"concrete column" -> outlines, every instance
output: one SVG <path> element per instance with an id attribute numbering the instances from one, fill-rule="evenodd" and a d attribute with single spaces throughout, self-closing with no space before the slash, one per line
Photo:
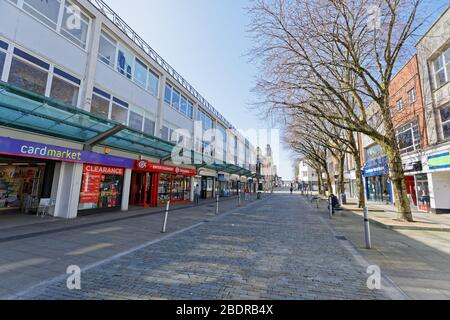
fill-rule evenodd
<path id="1" fill-rule="evenodd" d="M 167 78 L 165 74 L 164 74 L 160 77 L 159 86 L 159 91 L 158 112 L 156 120 L 155 129 L 155 136 L 159 138 L 161 137 L 162 128 L 163 126 L 164 115 L 164 111 L 165 101 L 164 103 L 165 87 L 167 79 Z"/>
<path id="2" fill-rule="evenodd" d="M 189 178 L 191 179 L 191 184 L 190 197 L 192 203 L 194 200 L 195 183 L 195 177 L 194 177 Z"/>
<path id="3" fill-rule="evenodd" d="M 123 186 L 122 193 L 121 210 L 124 211 L 128 211 L 129 209 L 129 203 L 130 195 L 131 183 L 132 169 L 128 168 L 129 169 L 126 169 L 124 173 Z"/>
<path id="4" fill-rule="evenodd" d="M 102 20 L 98 17 L 93 20 L 90 30 L 90 40 L 88 45 L 89 51 L 88 57 L 86 65 L 86 70 L 85 75 L 83 79 L 83 84 L 81 90 L 81 100 L 80 108 L 90 112 L 91 108 L 93 89 L 95 84 L 95 80 L 96 68 L 98 61 L 98 55 L 100 39 L 101 32 L 102 26 Z"/>
<path id="5" fill-rule="evenodd" d="M 55 176 L 58 178 L 54 180 L 55 186 L 54 190 L 52 190 L 52 195 L 55 191 L 56 193 L 55 217 L 58 217 L 68 219 L 73 219 L 77 217 L 81 184 L 83 168 L 83 164 L 79 163 L 73 163 L 63 162 L 57 170 L 55 170 Z M 59 170 L 59 174 L 56 173 Z"/>
<path id="6" fill-rule="evenodd" d="M 435 184 L 432 173 L 429 173 L 427 174 L 429 187 L 430 203 L 432 212 L 436 212 L 437 207 L 436 200 L 435 188 Z"/>

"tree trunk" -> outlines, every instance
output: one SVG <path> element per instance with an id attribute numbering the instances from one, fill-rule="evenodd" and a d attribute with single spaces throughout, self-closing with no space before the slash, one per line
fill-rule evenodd
<path id="1" fill-rule="evenodd" d="M 322 181 L 321 172 L 319 171 L 315 172 L 317 173 L 318 179 L 318 189 L 319 195 L 322 195 L 323 194 L 322 189 Z"/>
<path id="2" fill-rule="evenodd" d="M 326 182 L 328 190 L 328 195 L 331 195 L 333 192 L 332 184 L 332 180 L 328 169 L 326 166 L 324 169 L 326 176 Z"/>
<path id="3" fill-rule="evenodd" d="M 340 195 L 345 193 L 345 177 L 344 172 L 345 168 L 345 153 L 343 153 L 340 155 L 339 162 L 339 182 L 338 189 L 339 195 L 338 195 L 340 198 Z"/>
<path id="4" fill-rule="evenodd" d="M 357 153 L 353 155 L 355 161 L 356 173 L 356 181 L 358 197 L 358 207 L 363 209 L 366 205 L 365 201 L 365 197 L 364 178 L 362 174 L 362 166 L 361 159 L 359 153 Z"/>
<path id="5" fill-rule="evenodd" d="M 389 166 L 394 192 L 395 201 L 398 211 L 398 219 L 409 222 L 414 222 L 411 210 L 410 201 L 408 197 L 405 181 L 404 171 L 400 154 L 397 148 L 392 149 L 387 152 L 388 157 L 389 161 Z"/>

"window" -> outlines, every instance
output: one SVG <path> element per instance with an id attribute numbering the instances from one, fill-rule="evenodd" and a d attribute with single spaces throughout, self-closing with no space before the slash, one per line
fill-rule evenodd
<path id="1" fill-rule="evenodd" d="M 21 1 L 11 0 L 10 1 L 41 22 L 51 28 L 56 32 L 60 34 L 70 41 L 85 50 L 87 46 L 87 40 L 89 32 L 90 19 L 88 16 L 81 12 L 80 8 L 73 4 L 68 0 L 25 0 Z M 63 2 L 65 2 L 64 8 L 60 8 Z"/>
<path id="2" fill-rule="evenodd" d="M 187 115 L 187 99 L 183 96 L 181 96 L 180 105 L 180 109 L 179 111 L 184 114 Z"/>
<path id="3" fill-rule="evenodd" d="M 163 126 L 161 134 L 161 138 L 164 140 L 169 141 L 169 128 L 165 126 Z"/>
<path id="4" fill-rule="evenodd" d="M 116 50 L 117 42 L 108 35 L 102 31 L 100 39 L 99 54 L 99 59 L 106 64 L 114 68 L 114 64 L 116 59 Z"/>
<path id="5" fill-rule="evenodd" d="M 55 29 L 57 26 L 59 13 L 61 4 L 59 0 L 48 0 L 44 1 L 40 0 L 24 0 L 23 9 L 45 24 Z"/>
<path id="6" fill-rule="evenodd" d="M 117 60 L 117 70 L 131 80 L 132 76 L 132 71 L 133 73 L 132 67 L 134 59 L 133 55 L 132 55 L 125 49 L 121 46 L 119 45 L 118 55 Z"/>
<path id="7" fill-rule="evenodd" d="M 148 118 L 145 118 L 144 125 L 144 133 L 154 136 L 155 134 L 155 122 Z"/>
<path id="8" fill-rule="evenodd" d="M 130 110 L 129 127 L 135 130 L 142 131 L 143 121 L 143 116 L 135 112 L 131 111 Z"/>
<path id="9" fill-rule="evenodd" d="M 78 8 L 74 6 L 69 2 L 66 1 L 65 7 L 64 9 L 61 27 L 61 34 L 66 37 L 73 42 L 84 49 L 86 48 L 89 25 L 89 18 L 81 12 Z"/>
<path id="10" fill-rule="evenodd" d="M 137 59 L 135 59 L 135 64 L 134 81 L 140 86 L 144 88 L 146 88 L 147 74 L 147 66 L 143 63 Z"/>
<path id="11" fill-rule="evenodd" d="M 81 81 L 76 78 L 69 75 L 63 71 L 55 67 L 54 71 L 54 75 L 52 80 L 52 84 L 51 88 L 50 97 L 57 99 L 64 103 L 72 106 L 77 108 L 79 93 L 79 88 Z"/>
<path id="12" fill-rule="evenodd" d="M 16 57 L 14 57 L 12 61 L 10 71 L 9 78 L 8 82 L 11 84 L 26 90 L 32 91 L 36 93 L 41 95 L 45 95 L 46 91 L 47 82 L 48 76 L 48 71 L 40 68 L 31 63 L 21 60 Z"/>
<path id="13" fill-rule="evenodd" d="M 192 119 L 193 117 L 193 103 L 190 101 L 188 101 L 188 108 L 187 112 L 188 112 L 187 114 L 188 118 Z"/>
<path id="14" fill-rule="evenodd" d="M 409 104 L 411 105 L 415 103 L 417 99 L 416 89 L 414 88 L 408 92 L 408 96 Z"/>
<path id="15" fill-rule="evenodd" d="M 6 57 L 6 53 L 2 51 L 0 51 L 0 80 L 3 72 L 3 70 L 4 66 Z"/>
<path id="16" fill-rule="evenodd" d="M 444 139 L 446 139 L 450 138 L 450 104 L 440 110 L 441 120 L 442 125 L 443 129 L 443 133 Z"/>
<path id="17" fill-rule="evenodd" d="M 172 100 L 172 86 L 171 86 L 167 84 L 166 84 L 165 88 L 165 92 L 164 101 L 168 104 L 170 105 Z"/>
<path id="18" fill-rule="evenodd" d="M 402 110 L 403 112 L 403 99 L 399 99 L 401 100 L 398 100 L 396 105 L 397 107 L 397 111 L 401 112 Z"/>
<path id="19" fill-rule="evenodd" d="M 128 112 L 128 104 L 116 98 L 113 98 L 112 108 L 111 113 L 111 120 L 113 120 L 123 124 L 127 124 Z"/>
<path id="20" fill-rule="evenodd" d="M 158 96 L 159 80 L 159 76 L 150 70 L 149 69 L 148 76 L 148 89 L 151 94 L 156 97 Z"/>
<path id="21" fill-rule="evenodd" d="M 104 97 L 100 97 L 99 95 L 94 94 L 92 98 L 91 109 L 91 113 L 98 115 L 102 117 L 107 118 L 109 117 L 109 109 L 110 101 L 105 99 Z"/>
<path id="22" fill-rule="evenodd" d="M 411 123 L 401 127 L 397 131 L 397 137 L 399 148 L 401 153 L 406 153 L 414 151 L 419 150 L 421 146 L 421 139 L 419 130 L 418 121 L 415 121 Z"/>
<path id="23" fill-rule="evenodd" d="M 450 81 L 450 47 L 436 59 L 434 60 L 432 64 L 433 64 L 435 83 L 435 89 L 438 89 L 449 81 Z"/>
<path id="24" fill-rule="evenodd" d="M 172 107 L 173 107 L 177 110 L 179 110 L 180 104 L 180 93 L 178 91 L 174 90 L 173 89 L 172 98 Z"/>

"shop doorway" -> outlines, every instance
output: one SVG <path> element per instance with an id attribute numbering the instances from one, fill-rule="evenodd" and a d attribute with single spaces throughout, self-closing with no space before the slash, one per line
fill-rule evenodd
<path id="1" fill-rule="evenodd" d="M 417 201 L 416 187 L 415 182 L 415 178 L 411 176 L 405 176 L 405 181 L 407 193 L 410 199 L 411 204 L 415 207 L 417 207 L 418 202 Z"/>
<path id="2" fill-rule="evenodd" d="M 11 157 L 7 156 L 0 156 L 0 214 L 5 213 L 17 213 L 36 214 L 41 198 L 50 198 L 54 171 L 55 163 L 51 161 L 43 161 L 39 159 Z"/>
<path id="3" fill-rule="evenodd" d="M 428 213 L 431 212 L 431 201 L 429 187 L 428 177 L 425 173 L 421 175 L 417 175 L 416 178 L 416 184 L 418 208 L 419 211 Z"/>
<path id="4" fill-rule="evenodd" d="M 155 202 L 152 196 L 152 192 L 153 180 L 154 178 L 152 173 L 146 172 L 133 172 L 132 177 L 132 188 L 130 198 L 130 205 L 135 206 L 147 207 L 154 206 Z"/>

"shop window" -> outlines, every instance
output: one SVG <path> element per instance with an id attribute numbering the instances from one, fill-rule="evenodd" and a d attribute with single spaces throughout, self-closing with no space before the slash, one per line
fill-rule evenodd
<path id="1" fill-rule="evenodd" d="M 89 25 L 89 18 L 81 12 L 78 8 L 74 6 L 70 3 L 66 2 L 63 14 L 61 29 L 61 34 L 79 46 L 84 49 L 86 48 L 87 40 Z"/>
<path id="2" fill-rule="evenodd" d="M 101 116 L 101 117 L 108 118 L 109 114 L 109 109 L 110 101 L 104 98 L 94 94 L 92 98 L 91 108 L 91 112 L 94 114 Z"/>
<path id="3" fill-rule="evenodd" d="M 147 74 L 147 66 L 143 63 L 137 59 L 135 61 L 135 65 L 134 80 L 138 85 L 144 88 L 146 88 Z"/>
<path id="4" fill-rule="evenodd" d="M 414 151 L 419 150 L 421 146 L 421 141 L 418 123 L 419 122 L 415 121 L 402 127 L 397 130 L 397 137 L 399 148 L 401 153 L 406 153 Z"/>
<path id="5" fill-rule="evenodd" d="M 116 52 L 117 42 L 112 38 L 108 35 L 106 33 L 102 32 L 100 39 L 99 54 L 99 59 L 106 64 L 114 68 L 114 64 L 116 59 Z"/>
<path id="6" fill-rule="evenodd" d="M 446 139 L 450 138 L 450 104 L 440 110 L 441 120 L 442 125 L 443 129 L 443 133 L 444 139 Z"/>
<path id="7" fill-rule="evenodd" d="M 158 96 L 159 82 L 159 76 L 150 70 L 149 69 L 148 76 L 148 89 L 151 94 L 156 97 Z"/>
<path id="8" fill-rule="evenodd" d="M 47 25 L 55 29 L 56 29 L 61 3 L 59 0 L 48 0 L 44 1 L 40 0 L 24 0 L 23 9 L 42 22 Z"/>
<path id="9" fill-rule="evenodd" d="M 160 174 L 160 179 L 158 189 L 158 203 L 164 203 L 170 200 L 171 188 L 171 176 L 167 174 Z"/>
<path id="10" fill-rule="evenodd" d="M 66 104 L 76 107 L 78 103 L 80 80 L 67 74 L 59 69 L 55 68 L 52 83 L 50 97 L 57 99 L 61 101 Z"/>
<path id="11" fill-rule="evenodd" d="M 155 134 L 155 122 L 147 118 L 145 118 L 144 125 L 144 133 L 154 136 Z"/>
<path id="12" fill-rule="evenodd" d="M 128 109 L 122 104 L 120 104 L 114 101 L 112 105 L 111 118 L 111 120 L 113 120 L 123 124 L 125 124 L 127 123 L 128 113 Z"/>
<path id="13" fill-rule="evenodd" d="M 142 131 L 143 121 L 143 116 L 139 114 L 132 111 L 130 111 L 129 126 L 131 128 L 135 130 Z"/>
<path id="14" fill-rule="evenodd" d="M 29 90 L 41 95 L 45 95 L 46 91 L 48 72 L 47 70 L 43 70 L 36 66 L 24 61 L 14 57 L 12 61 L 9 76 L 8 82 L 13 85 L 21 88 L 27 90 Z"/>
<path id="15" fill-rule="evenodd" d="M 131 54 L 125 49 L 119 45 L 118 55 L 117 60 L 117 70 L 123 75 L 130 79 L 132 78 L 132 71 L 133 73 L 132 67 L 134 62 L 134 58 L 132 54 Z"/>

